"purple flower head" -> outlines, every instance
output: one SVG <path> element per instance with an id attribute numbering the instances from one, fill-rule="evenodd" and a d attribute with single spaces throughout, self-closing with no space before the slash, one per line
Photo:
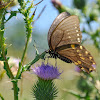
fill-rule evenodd
<path id="1" fill-rule="evenodd" d="M 46 80 L 52 80 L 58 78 L 61 74 L 58 69 L 57 67 L 53 67 L 53 65 L 46 64 L 46 66 L 43 62 L 42 65 L 34 68 L 33 71 L 39 78 Z"/>

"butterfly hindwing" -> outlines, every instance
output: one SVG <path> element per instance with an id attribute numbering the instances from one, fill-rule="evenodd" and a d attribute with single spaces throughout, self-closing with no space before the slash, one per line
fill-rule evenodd
<path id="1" fill-rule="evenodd" d="M 90 72 L 95 70 L 95 62 L 93 58 L 90 53 L 86 50 L 84 46 L 78 45 L 80 46 L 78 46 L 74 48 L 69 48 L 63 49 L 59 51 L 58 52 L 59 55 L 61 55 L 66 58 L 70 59 L 74 64 L 80 67 L 80 68 L 88 73 L 90 73 Z"/>

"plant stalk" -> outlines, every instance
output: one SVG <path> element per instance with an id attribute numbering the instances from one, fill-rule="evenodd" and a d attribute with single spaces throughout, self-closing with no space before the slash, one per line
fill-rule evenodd
<path id="1" fill-rule="evenodd" d="M 19 78 L 20 74 L 22 70 L 22 64 L 27 50 L 29 39 L 29 38 L 28 36 L 26 43 L 25 42 L 25 47 L 23 53 L 20 64 L 19 63 L 19 68 L 17 73 L 16 78 Z"/>
<path id="2" fill-rule="evenodd" d="M 11 82 L 13 83 L 14 96 L 14 100 L 18 100 L 18 89 L 17 85 L 18 81 Z"/>

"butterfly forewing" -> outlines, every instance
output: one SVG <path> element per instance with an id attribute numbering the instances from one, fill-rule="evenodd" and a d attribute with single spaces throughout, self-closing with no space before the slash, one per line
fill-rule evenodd
<path id="1" fill-rule="evenodd" d="M 66 18 L 60 22 L 56 28 L 53 32 L 50 38 L 51 41 L 50 41 L 52 49 L 55 50 L 55 48 L 56 48 L 63 45 L 70 44 L 80 44 L 81 43 L 81 39 L 82 37 L 79 25 L 79 20 L 77 16 L 68 16 L 70 17 Z"/>
<path id="2" fill-rule="evenodd" d="M 48 44 L 51 49 L 52 49 L 51 46 L 51 37 L 54 32 L 55 31 L 57 26 L 60 24 L 58 23 L 62 23 L 60 22 L 71 15 L 67 12 L 64 12 L 62 13 L 56 17 L 56 18 L 52 24 L 49 30 L 48 35 Z M 57 35 L 57 34 L 56 33 L 56 35 Z"/>
<path id="3" fill-rule="evenodd" d="M 59 55 L 63 55 L 62 56 L 71 60 L 72 60 L 73 63 L 78 66 L 83 70 L 84 70 L 88 73 L 90 73 L 90 72 L 95 70 L 95 65 L 96 67 L 95 62 L 93 58 L 89 52 L 82 46 L 78 45 L 80 46 L 78 46 L 74 48 L 68 48 L 70 49 L 67 48 L 59 51 L 58 49 L 58 51 Z"/>

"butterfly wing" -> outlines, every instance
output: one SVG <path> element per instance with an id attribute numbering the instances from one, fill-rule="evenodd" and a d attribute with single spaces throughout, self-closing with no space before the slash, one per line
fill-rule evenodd
<path id="1" fill-rule="evenodd" d="M 82 37 L 81 31 L 80 30 L 79 21 L 78 17 L 74 15 L 72 16 L 69 15 L 71 14 L 64 12 L 62 13 L 58 16 L 57 17 L 54 21 L 50 28 L 49 32 L 48 33 L 48 42 L 50 50 L 54 51 L 54 52 L 58 53 L 58 58 L 59 58 L 64 61 L 70 63 L 72 62 L 76 64 L 75 65 L 79 66 L 82 70 L 84 70 L 88 73 L 95 70 L 95 63 L 93 58 L 89 52 L 82 46 L 80 45 Z"/>
<path id="2" fill-rule="evenodd" d="M 59 50 L 58 48 L 58 54 L 62 56 L 66 59 L 67 58 L 71 60 L 74 64 L 80 67 L 80 68 L 88 73 L 92 72 L 90 71 L 95 71 L 95 67 L 96 65 L 94 60 L 90 53 L 82 46 L 80 45 L 74 48 L 66 48 L 61 50 L 62 49 Z M 71 46 L 73 47 L 73 45 Z"/>
<path id="3" fill-rule="evenodd" d="M 55 47 L 56 48 L 63 45 L 72 44 L 79 44 L 81 43 L 81 39 L 82 37 L 79 25 L 79 21 L 78 17 L 74 15 L 72 16 L 71 17 L 68 13 L 67 15 L 65 11 L 64 13 L 61 13 L 55 20 L 51 26 L 51 27 L 48 34 L 48 42 L 50 49 L 55 51 Z M 57 23 L 57 24 L 54 23 L 58 22 Z"/>
<path id="4" fill-rule="evenodd" d="M 61 22 L 62 21 L 66 18 L 70 16 L 71 15 L 67 12 L 62 12 L 64 13 L 59 14 L 53 22 L 50 28 L 48 34 L 48 38 L 47 36 L 48 39 L 48 43 L 50 49 L 51 47 L 51 37 L 56 28 Z"/>

